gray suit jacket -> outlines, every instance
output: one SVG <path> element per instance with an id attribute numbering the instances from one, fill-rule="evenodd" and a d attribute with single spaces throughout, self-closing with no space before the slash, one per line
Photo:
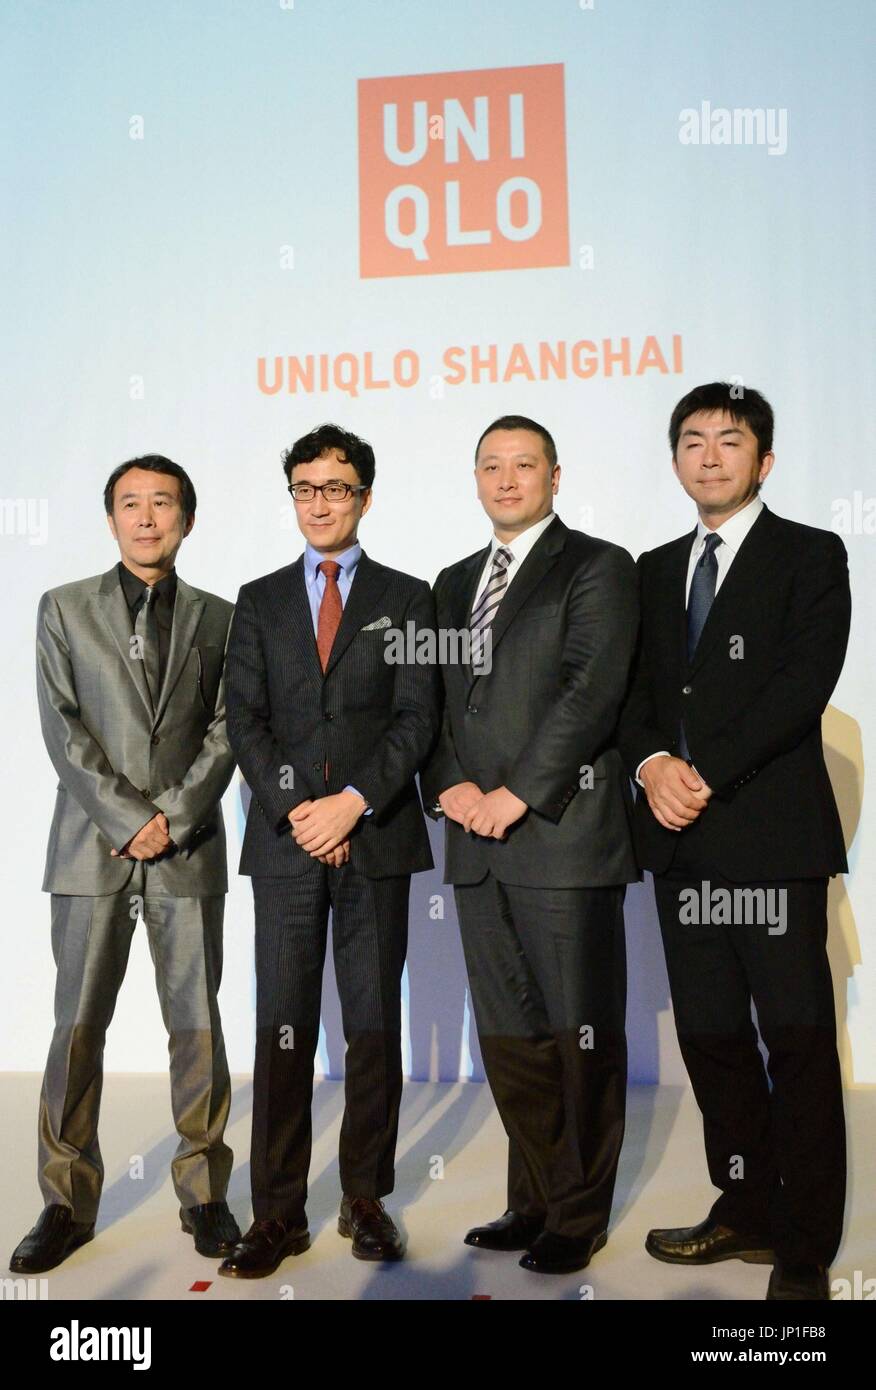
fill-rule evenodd
<path id="1" fill-rule="evenodd" d="M 220 800 L 232 776 L 235 761 L 226 736 L 224 697 L 224 656 L 233 607 L 226 599 L 195 589 L 178 578 L 171 641 L 157 709 L 153 711 L 142 660 L 133 658 L 132 622 L 116 566 L 105 574 L 64 585 L 44 593 L 39 604 L 37 639 L 37 684 L 41 726 L 47 750 L 60 779 L 48 846 L 43 890 L 60 894 L 102 896 L 122 890 L 133 873 L 135 861 L 111 856 L 110 849 L 120 849 L 159 810 L 166 814 L 175 847 L 155 862 L 163 890 L 175 897 L 214 895 L 227 891 L 225 836 Z"/>

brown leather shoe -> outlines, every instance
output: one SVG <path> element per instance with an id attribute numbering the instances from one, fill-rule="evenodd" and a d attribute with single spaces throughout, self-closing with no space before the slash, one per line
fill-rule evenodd
<path id="1" fill-rule="evenodd" d="M 380 1200 L 362 1197 L 349 1197 L 345 1194 L 342 1199 L 337 1231 L 343 1236 L 352 1238 L 353 1243 L 352 1254 L 359 1259 L 373 1261 L 398 1261 L 404 1257 L 404 1247 L 400 1234 Z"/>
<path id="2" fill-rule="evenodd" d="M 272 1274 L 287 1256 L 298 1255 L 310 1247 L 309 1233 L 306 1224 L 296 1225 L 273 1219 L 255 1221 L 230 1254 L 219 1266 L 218 1273 L 225 1277 L 248 1278 L 259 1278 Z"/>
<path id="3" fill-rule="evenodd" d="M 775 1256 L 768 1240 L 742 1235 L 708 1218 L 695 1227 L 650 1230 L 645 1243 L 648 1253 L 658 1260 L 670 1263 L 694 1265 L 705 1265 L 733 1258 L 756 1264 L 772 1264 Z"/>
<path id="4" fill-rule="evenodd" d="M 78 1248 L 91 1240 L 94 1235 L 94 1222 L 75 1222 L 71 1208 L 55 1203 L 45 1207 L 34 1227 L 21 1241 L 10 1258 L 9 1267 L 13 1273 L 41 1273 L 56 1267 Z"/>

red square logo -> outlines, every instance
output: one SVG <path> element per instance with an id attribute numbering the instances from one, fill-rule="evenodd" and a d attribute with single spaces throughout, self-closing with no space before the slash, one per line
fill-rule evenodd
<path id="1" fill-rule="evenodd" d="M 563 64 L 359 80 L 358 88 L 359 142 L 360 267 L 362 278 L 561 266 L 569 264 L 567 171 L 566 167 Z"/>

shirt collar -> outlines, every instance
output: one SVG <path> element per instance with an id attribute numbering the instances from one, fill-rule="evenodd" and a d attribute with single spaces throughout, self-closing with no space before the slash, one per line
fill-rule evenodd
<path id="1" fill-rule="evenodd" d="M 361 546 L 357 540 L 353 545 L 343 552 L 332 556 L 325 556 L 313 547 L 309 542 L 305 543 L 304 560 L 305 575 L 308 582 L 313 582 L 316 577 L 318 565 L 325 559 L 331 559 L 338 563 L 346 574 L 351 576 L 357 565 L 362 553 Z"/>
<path id="2" fill-rule="evenodd" d="M 747 505 L 717 528 L 710 530 L 698 518 L 697 531 L 694 547 L 696 553 L 701 552 L 708 534 L 717 534 L 721 540 L 735 555 L 751 528 L 765 506 L 759 495 L 755 495 Z"/>
<path id="3" fill-rule="evenodd" d="M 130 607 L 138 602 L 148 586 L 145 581 L 135 574 L 120 560 L 117 565 L 120 581 L 127 601 Z M 170 599 L 174 597 L 177 585 L 177 578 L 175 568 L 170 571 L 152 586 L 155 591 L 155 598 L 165 598 Z"/>
<path id="4" fill-rule="evenodd" d="M 516 536 L 510 541 L 500 541 L 495 535 L 491 538 L 490 555 L 491 560 L 497 549 L 503 547 L 510 551 L 514 562 L 521 563 L 526 557 L 544 532 L 555 518 L 556 514 L 551 511 L 547 516 Z"/>

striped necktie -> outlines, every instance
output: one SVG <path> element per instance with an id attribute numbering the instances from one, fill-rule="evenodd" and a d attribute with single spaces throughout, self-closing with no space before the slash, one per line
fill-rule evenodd
<path id="1" fill-rule="evenodd" d="M 503 545 L 494 550 L 488 582 L 473 609 L 471 619 L 471 649 L 473 666 L 481 665 L 486 637 L 508 585 L 508 576 L 507 571 L 513 557 L 511 552 Z"/>

